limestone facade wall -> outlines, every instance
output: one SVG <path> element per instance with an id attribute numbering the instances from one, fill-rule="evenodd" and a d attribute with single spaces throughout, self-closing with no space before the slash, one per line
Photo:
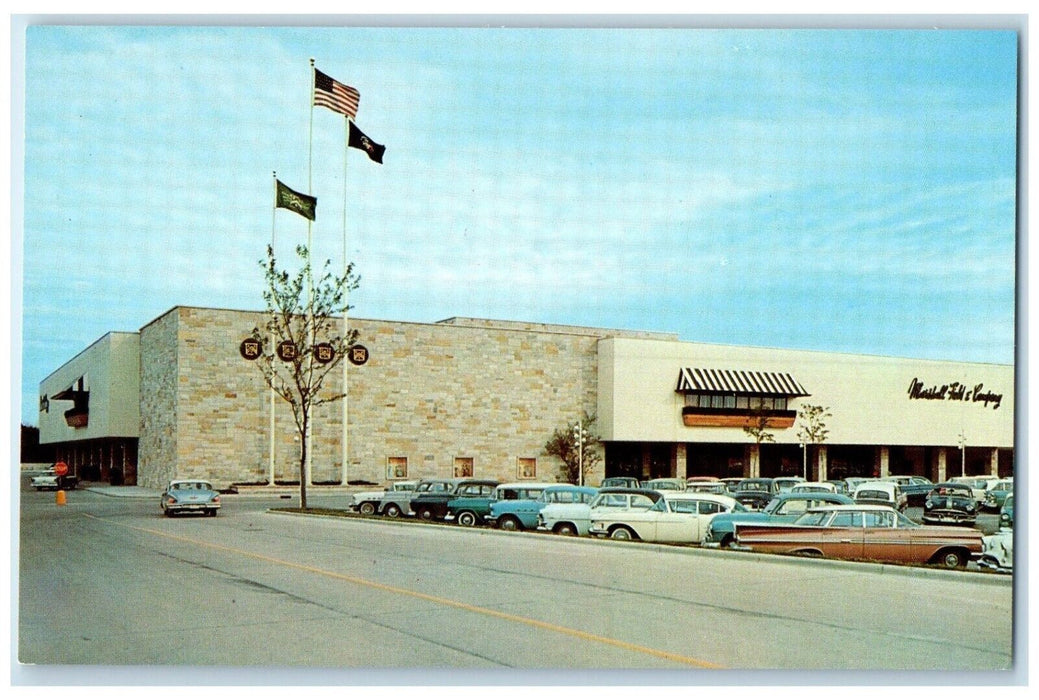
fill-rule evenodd
<path id="1" fill-rule="evenodd" d="M 138 440 L 138 485 L 153 488 L 163 488 L 168 480 L 177 475 L 177 447 L 178 441 L 177 422 L 178 348 L 178 315 L 173 311 L 157 319 L 140 330 L 139 337 L 140 355 L 139 380 L 140 396 L 140 430 Z"/>
<path id="2" fill-rule="evenodd" d="M 573 424 L 584 412 L 595 413 L 597 400 L 597 342 L 608 331 L 555 326 L 534 326 L 459 319 L 430 324 L 351 319 L 371 357 L 365 366 L 348 366 L 348 481 L 387 482 L 389 464 L 406 460 L 408 478 L 454 476 L 456 464 L 472 463 L 473 476 L 517 481 L 521 460 L 536 460 L 536 480 L 556 480 L 560 464 L 544 453 L 544 445 L 555 430 Z M 268 483 L 271 401 L 260 371 L 240 355 L 239 345 L 263 319 L 261 313 L 178 307 L 141 330 L 141 429 L 139 484 L 158 487 L 171 477 L 205 476 L 221 487 L 234 483 Z M 312 447 L 313 483 L 339 483 L 342 478 L 342 404 L 338 402 L 316 407 Z M 275 400 L 275 481 L 298 481 L 299 441 L 289 405 Z M 338 367 L 329 378 L 323 394 L 341 393 L 342 371 Z M 595 484 L 601 473 L 588 477 Z"/>

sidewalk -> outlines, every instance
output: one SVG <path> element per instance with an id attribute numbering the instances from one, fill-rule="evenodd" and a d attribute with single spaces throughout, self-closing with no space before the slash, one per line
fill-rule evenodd
<path id="1" fill-rule="evenodd" d="M 163 490 L 138 486 L 113 486 L 102 483 L 88 482 L 80 482 L 78 489 L 112 497 L 140 499 L 159 499 Z M 285 486 L 237 486 L 237 493 L 221 494 L 221 498 L 246 497 L 273 497 L 299 495 L 299 485 L 287 485 Z M 370 490 L 373 487 L 351 486 L 347 487 L 337 486 L 320 486 L 312 485 L 307 487 L 308 494 L 313 496 L 346 495 L 366 489 Z"/>

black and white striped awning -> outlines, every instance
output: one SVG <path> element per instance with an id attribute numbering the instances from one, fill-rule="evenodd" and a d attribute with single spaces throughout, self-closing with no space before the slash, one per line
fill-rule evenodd
<path id="1" fill-rule="evenodd" d="M 680 374 L 676 391 L 683 393 L 700 392 L 746 394 L 744 395 L 798 397 L 811 395 L 788 373 L 735 370 L 725 370 L 698 368 L 682 368 Z"/>

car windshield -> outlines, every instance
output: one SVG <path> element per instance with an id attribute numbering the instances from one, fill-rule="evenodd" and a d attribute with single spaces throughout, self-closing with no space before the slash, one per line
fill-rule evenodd
<path id="1" fill-rule="evenodd" d="M 886 500 L 890 500 L 891 496 L 888 492 L 880 490 L 860 490 L 856 495 L 857 498 L 873 499 Z"/>
<path id="2" fill-rule="evenodd" d="M 965 488 L 954 486 L 945 486 L 934 489 L 934 493 L 939 496 L 948 496 L 968 498 L 973 498 L 972 493 L 969 488 Z"/>
<path id="3" fill-rule="evenodd" d="M 807 511 L 797 518 L 793 523 L 797 525 L 810 526 L 818 526 L 823 524 L 829 516 L 829 513 L 825 511 Z"/>
<path id="4" fill-rule="evenodd" d="M 210 490 L 210 485 L 205 482 L 182 482 L 174 485 L 174 490 Z"/>

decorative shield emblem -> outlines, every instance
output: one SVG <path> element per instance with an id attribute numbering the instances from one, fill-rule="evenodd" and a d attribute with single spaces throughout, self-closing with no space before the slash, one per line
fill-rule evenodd
<path id="1" fill-rule="evenodd" d="M 326 364 L 334 359 L 335 355 L 334 348 L 328 343 L 321 343 L 314 346 L 314 359 L 323 364 Z"/>
<path id="2" fill-rule="evenodd" d="M 287 362 L 293 360 L 297 357 L 298 351 L 294 342 L 290 340 L 286 340 L 279 343 L 277 347 L 277 354 L 280 359 Z"/>
<path id="3" fill-rule="evenodd" d="M 258 358 L 262 353 L 262 343 L 258 340 L 254 338 L 246 338 L 240 345 L 240 353 L 244 359 L 252 361 Z"/>
<path id="4" fill-rule="evenodd" d="M 348 357 L 351 363 L 358 366 L 364 365 L 369 360 L 369 351 L 364 345 L 353 345 L 348 350 Z"/>

